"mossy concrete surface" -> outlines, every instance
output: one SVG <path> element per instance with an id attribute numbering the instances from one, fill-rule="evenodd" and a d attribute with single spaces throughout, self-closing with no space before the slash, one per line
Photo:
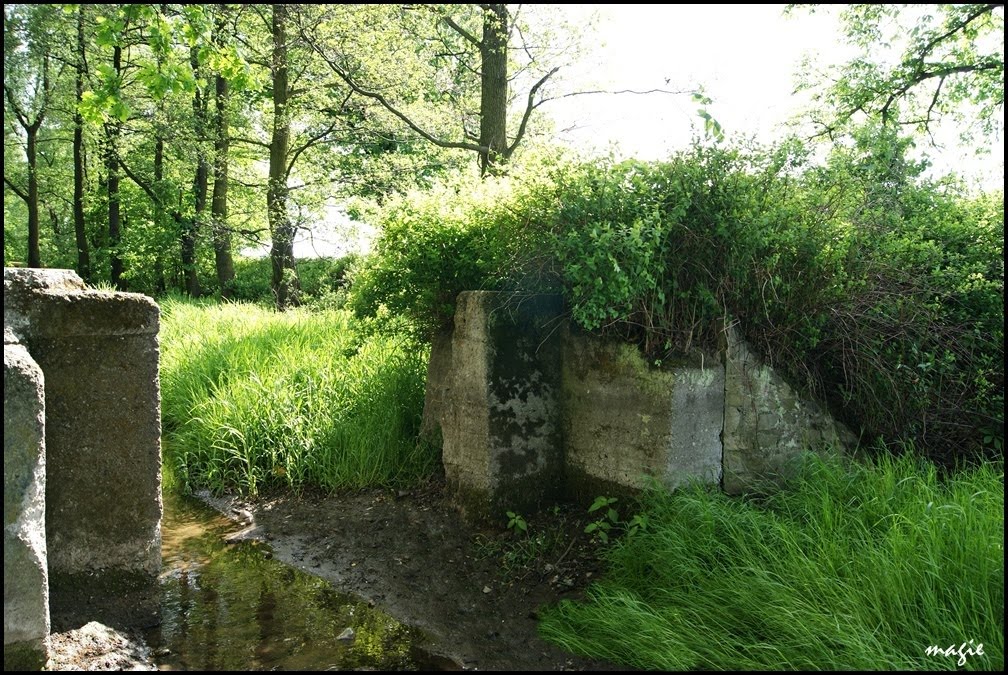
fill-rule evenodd
<path id="1" fill-rule="evenodd" d="M 833 419 L 824 406 L 799 392 L 756 354 L 731 325 L 725 329 L 727 344 L 725 358 L 724 478 L 722 484 L 726 493 L 735 494 L 762 490 L 792 474 L 801 456 L 812 450 L 822 453 L 841 452 L 855 445 L 856 439 L 847 428 Z"/>
<path id="2" fill-rule="evenodd" d="M 143 586 L 155 588 L 161 567 L 160 546 L 161 495 L 160 472 L 160 395 L 158 369 L 159 308 L 153 300 L 138 294 L 87 290 L 79 278 L 67 270 L 5 270 L 5 324 L 17 334 L 45 376 L 46 493 L 45 498 L 50 607 L 74 607 L 84 581 L 94 589 L 80 619 L 98 618 L 116 627 L 129 628 L 137 617 L 146 623 L 146 610 L 119 612 L 131 602 L 115 594 L 120 590 L 135 594 L 138 607 L 147 602 Z"/>
<path id="3" fill-rule="evenodd" d="M 42 371 L 10 330 L 5 328 L 4 335 L 4 670 L 40 669 L 47 659 L 47 639 L 50 631 L 49 594 L 45 529 L 45 415 L 44 384 Z"/>
<path id="4" fill-rule="evenodd" d="M 482 500 L 491 508 L 529 509 L 556 497 L 562 471 L 562 450 L 560 441 L 559 396 L 560 340 L 555 321 L 561 306 L 558 296 L 534 296 L 518 299 L 491 292 L 469 292 L 459 295 L 450 349 L 450 372 L 441 414 L 445 476 L 463 503 L 474 505 Z"/>
<path id="5" fill-rule="evenodd" d="M 634 488 L 641 488 L 652 478 L 672 488 L 693 481 L 716 484 L 720 481 L 722 450 L 720 436 L 723 418 L 723 366 L 716 357 L 685 359 L 667 367 L 655 367 L 647 363 L 636 346 L 569 331 L 564 340 L 563 365 L 564 449 L 567 467 L 579 475 Z"/>

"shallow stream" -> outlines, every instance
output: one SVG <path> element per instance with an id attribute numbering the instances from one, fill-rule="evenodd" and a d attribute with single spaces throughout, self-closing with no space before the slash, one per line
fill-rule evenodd
<path id="1" fill-rule="evenodd" d="M 227 544 L 225 538 L 239 527 L 197 499 L 165 494 L 162 530 L 161 624 L 144 634 L 161 670 L 418 670 L 441 669 L 437 659 L 419 647 L 423 634 L 361 601 L 337 592 L 325 581 L 275 561 L 267 545 L 253 540 Z"/>

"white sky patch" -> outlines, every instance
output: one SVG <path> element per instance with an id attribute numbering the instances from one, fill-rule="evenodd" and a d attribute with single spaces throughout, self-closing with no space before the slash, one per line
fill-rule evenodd
<path id="1" fill-rule="evenodd" d="M 805 56 L 813 57 L 817 70 L 848 60 L 856 51 L 842 43 L 836 8 L 821 8 L 812 14 L 800 9 L 791 16 L 783 16 L 784 5 L 559 5 L 575 19 L 599 12 L 598 40 L 579 63 L 566 70 L 567 89 L 687 90 L 701 86 L 714 103 L 706 107 L 728 136 L 753 137 L 768 144 L 781 136 L 786 125 L 810 102 L 808 93 L 794 94 L 796 78 Z M 694 135 L 703 135 L 702 121 L 689 95 L 653 94 L 579 95 L 549 102 L 541 108 L 554 118 L 562 141 L 586 149 L 604 152 L 613 147 L 618 157 L 635 157 L 646 160 L 666 159 L 671 152 L 687 147 Z M 996 142 L 987 157 L 977 157 L 959 143 L 955 130 L 947 128 L 935 132 L 938 149 L 920 141 L 918 148 L 932 157 L 936 174 L 953 169 L 987 188 L 1004 187 L 1004 147 Z"/>

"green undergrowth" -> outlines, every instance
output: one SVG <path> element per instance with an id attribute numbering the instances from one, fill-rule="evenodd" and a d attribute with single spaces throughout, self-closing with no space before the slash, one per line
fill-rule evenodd
<path id="1" fill-rule="evenodd" d="M 373 218 L 380 231 L 373 253 L 356 266 L 346 293 L 348 306 L 364 317 L 381 310 L 407 315 L 430 332 L 449 324 L 460 290 L 498 290 L 519 301 L 531 292 L 560 293 L 573 326 L 639 346 L 647 357 L 661 361 L 701 348 L 713 351 L 722 343 L 725 318 L 736 321 L 741 336 L 796 387 L 822 400 L 868 445 L 903 446 L 947 467 L 1004 456 L 1004 191 L 976 195 L 951 176 L 936 181 L 923 177 L 923 164 L 906 159 L 910 142 L 891 129 L 869 127 L 821 161 L 796 138 L 773 147 L 701 143 L 659 162 L 541 159 L 498 178 L 441 185 L 436 189 L 390 200 Z"/>
<path id="2" fill-rule="evenodd" d="M 589 588 L 585 602 L 565 601 L 545 612 L 540 631 L 545 638 L 577 653 L 643 669 L 670 670 L 828 669 L 1004 669 L 1004 464 L 989 464 L 942 479 L 932 465 L 905 457 L 846 467 L 816 460 L 783 491 L 761 499 L 737 499 L 699 487 L 670 493 L 658 489 L 643 495 L 649 527 L 619 541 L 606 552 L 610 567 L 600 582 Z M 927 655 L 931 645 L 941 647 L 942 655 Z"/>
<path id="3" fill-rule="evenodd" d="M 205 487 L 253 494 L 270 487 L 339 489 L 407 483 L 429 473 L 437 458 L 433 450 L 417 443 L 424 393 L 427 346 L 359 321 L 343 310 L 276 312 L 254 304 L 213 304 L 169 299 L 162 302 L 161 361 L 162 410 L 168 462 L 178 484 L 184 488 Z"/>

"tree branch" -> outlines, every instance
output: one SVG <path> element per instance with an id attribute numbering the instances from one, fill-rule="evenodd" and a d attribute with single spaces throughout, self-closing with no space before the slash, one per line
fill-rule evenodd
<path id="1" fill-rule="evenodd" d="M 28 129 L 30 126 L 26 114 L 24 113 L 14 97 L 11 87 L 5 83 L 4 87 L 5 93 L 9 103 L 19 122 L 23 128 Z"/>
<path id="2" fill-rule="evenodd" d="M 477 48 L 482 48 L 482 41 L 477 39 L 470 33 L 458 24 L 449 16 L 445 15 L 441 15 L 441 20 L 445 23 L 463 38 L 472 44 Z"/>
<path id="3" fill-rule="evenodd" d="M 436 137 L 420 127 L 405 114 L 399 110 L 381 93 L 365 89 L 356 82 L 317 45 L 302 29 L 301 36 L 327 64 L 334 73 L 338 76 L 356 93 L 379 102 L 383 107 L 402 121 L 416 133 L 426 140 L 439 147 L 446 148 L 462 149 L 477 152 L 487 152 L 490 148 L 480 145 L 466 142 L 446 141 Z"/>
<path id="4" fill-rule="evenodd" d="M 532 112 L 542 101 L 535 103 L 534 98 L 536 93 L 552 75 L 559 71 L 559 66 L 552 69 L 536 82 L 529 90 L 526 108 L 523 115 L 519 128 L 513 141 L 508 147 L 504 155 L 505 159 L 509 158 L 516 148 L 522 139 L 525 133 L 528 121 Z"/>
<path id="5" fill-rule="evenodd" d="M 989 4 L 978 7 L 976 11 L 968 16 L 961 22 L 942 35 L 937 36 L 925 45 L 919 56 L 918 61 L 922 62 L 925 57 L 929 55 L 936 46 L 957 32 L 962 30 L 969 24 L 981 16 L 990 12 L 1002 5 L 996 4 Z"/>
<path id="6" fill-rule="evenodd" d="M 321 140 L 331 133 L 337 126 L 339 120 L 335 120 L 325 129 L 310 137 L 290 154 L 290 158 L 285 169 L 285 176 L 289 178 L 290 173 L 299 156 L 307 149 Z"/>
<path id="7" fill-rule="evenodd" d="M 696 90 L 669 90 L 658 88 L 645 90 L 621 89 L 623 90 L 590 90 L 571 92 L 544 99 L 543 102 L 575 96 L 601 94 L 610 94 L 608 95 L 623 94 L 648 95 L 650 94 L 659 93 L 674 95 L 691 94 L 696 93 Z"/>
<path id="8" fill-rule="evenodd" d="M 24 201 L 28 203 L 29 199 L 27 193 L 23 191 L 16 185 L 5 175 L 4 177 L 4 181 L 11 190 L 19 197 Z"/>
<path id="9" fill-rule="evenodd" d="M 977 63 L 958 66 L 948 66 L 941 68 L 942 64 L 930 64 L 940 69 L 932 71 L 919 71 L 913 76 L 905 84 L 889 94 L 885 103 L 880 110 L 883 120 L 887 119 L 889 109 L 894 102 L 904 96 L 914 87 L 930 79 L 937 77 L 943 80 L 950 75 L 974 72 L 981 72 L 1003 68 L 1003 63 L 991 62 Z"/>
<path id="10" fill-rule="evenodd" d="M 118 161 L 119 166 L 123 169 L 125 174 L 139 187 L 144 191 L 155 205 L 165 210 L 170 210 L 159 197 L 150 185 L 140 179 L 128 166 L 124 160 L 120 157 Z"/>

